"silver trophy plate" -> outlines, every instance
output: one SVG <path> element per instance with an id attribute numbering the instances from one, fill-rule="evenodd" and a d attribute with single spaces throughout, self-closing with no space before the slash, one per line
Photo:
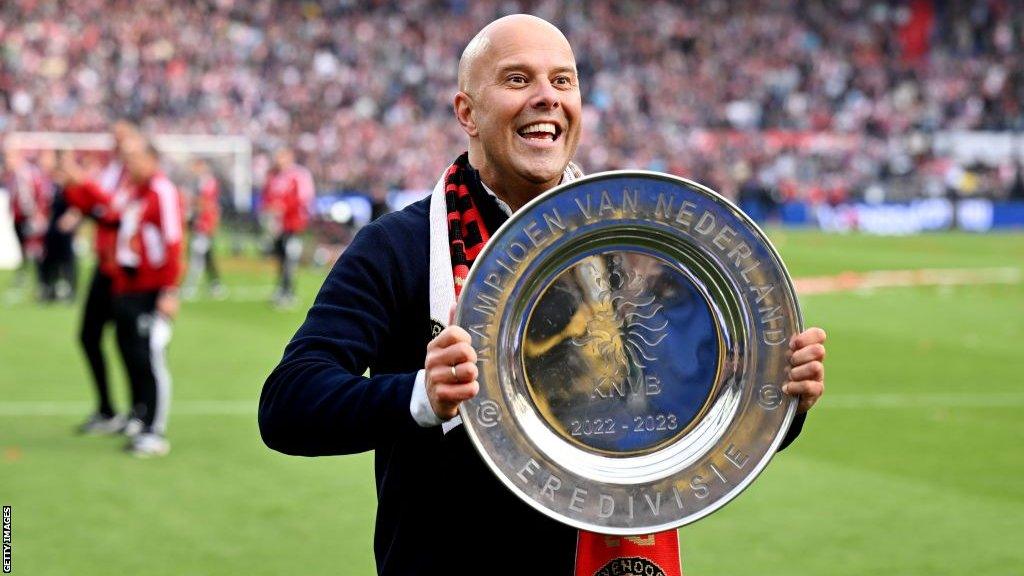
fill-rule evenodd
<path id="1" fill-rule="evenodd" d="M 800 312 L 789 275 L 766 235 L 733 204 L 705 186 L 681 178 L 646 171 L 618 171 L 596 174 L 550 190 L 520 209 L 493 235 L 477 259 L 462 290 L 455 322 L 470 332 L 478 357 L 480 393 L 459 408 L 467 433 L 491 469 L 508 488 L 540 512 L 573 527 L 606 534 L 638 535 L 679 527 L 712 513 L 740 493 L 769 462 L 791 424 L 797 402 L 780 391 L 788 372 L 788 338 L 801 330 Z"/>

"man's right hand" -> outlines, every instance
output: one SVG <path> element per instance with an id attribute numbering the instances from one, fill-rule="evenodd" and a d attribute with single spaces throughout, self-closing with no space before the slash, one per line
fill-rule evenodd
<path id="1" fill-rule="evenodd" d="M 471 344 L 471 336 L 459 326 L 450 325 L 437 335 L 427 346 L 425 362 L 425 383 L 427 396 L 434 413 L 443 421 L 449 420 L 457 414 L 460 403 L 476 396 L 479 390 L 478 382 L 477 355 Z"/>
<path id="2" fill-rule="evenodd" d="M 62 233 L 70 235 L 81 222 L 83 218 L 82 214 L 78 209 L 71 207 L 66 210 L 58 219 L 56 223 L 57 229 Z"/>

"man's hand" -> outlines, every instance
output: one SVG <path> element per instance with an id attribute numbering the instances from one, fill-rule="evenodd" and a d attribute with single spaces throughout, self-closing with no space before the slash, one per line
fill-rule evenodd
<path id="1" fill-rule="evenodd" d="M 425 362 L 425 384 L 427 396 L 434 413 L 444 422 L 452 418 L 457 414 L 460 403 L 476 396 L 479 390 L 478 382 L 477 355 L 471 344 L 471 336 L 459 326 L 450 325 L 441 332 L 428 344 Z"/>
<path id="2" fill-rule="evenodd" d="M 156 308 L 159 313 L 168 319 L 174 319 L 178 312 L 180 304 L 178 294 L 176 289 L 165 289 L 158 296 L 156 304 Z"/>
<path id="3" fill-rule="evenodd" d="M 56 223 L 57 229 L 64 234 L 71 234 L 80 223 L 83 217 L 82 213 L 77 208 L 68 208 L 58 219 Z"/>
<path id="4" fill-rule="evenodd" d="M 788 380 L 782 387 L 783 392 L 790 395 L 799 397 L 798 413 L 805 413 L 814 405 L 824 392 L 824 368 L 823 363 L 826 353 L 824 345 L 826 334 L 821 328 L 813 327 L 790 338 L 790 349 L 789 356 L 791 368 L 789 372 Z"/>

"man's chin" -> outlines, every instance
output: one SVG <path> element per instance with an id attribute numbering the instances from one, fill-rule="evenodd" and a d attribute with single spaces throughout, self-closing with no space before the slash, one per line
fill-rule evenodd
<path id="1" fill-rule="evenodd" d="M 531 162 L 524 166 L 519 170 L 521 177 L 525 180 L 536 185 L 543 185 L 552 183 L 557 184 L 560 180 L 568 161 L 560 159 L 551 159 L 541 162 Z"/>

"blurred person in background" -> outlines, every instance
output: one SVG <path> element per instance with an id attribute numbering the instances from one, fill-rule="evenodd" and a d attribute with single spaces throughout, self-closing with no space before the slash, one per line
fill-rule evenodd
<path id="1" fill-rule="evenodd" d="M 49 219 L 50 193 L 40 170 L 26 159 L 20 149 L 9 147 L 5 151 L 3 181 L 8 191 L 15 232 L 22 255 L 22 261 L 15 273 L 14 284 L 16 288 L 23 287 L 29 269 L 33 269 L 36 279 L 37 296 L 41 297 L 45 283 L 43 276 L 44 241 Z"/>
<path id="2" fill-rule="evenodd" d="M 261 199 L 261 222 L 265 232 L 271 237 L 273 253 L 278 263 L 278 281 L 272 300 L 276 307 L 292 307 L 295 302 L 295 275 L 303 249 L 302 236 L 309 224 L 311 207 L 315 194 L 314 182 L 309 170 L 296 163 L 294 151 L 288 147 L 276 151 L 274 166 L 268 175 Z"/>
<path id="3" fill-rule="evenodd" d="M 371 221 L 376 220 L 382 216 L 393 211 L 388 201 L 388 192 L 387 188 L 383 183 L 377 182 L 372 185 L 370 191 L 371 213 Z"/>
<path id="4" fill-rule="evenodd" d="M 1015 164 L 1015 174 L 1007 192 L 1007 197 L 1012 200 L 1019 201 L 1024 200 L 1024 163 L 1017 161 Z"/>
<path id="5" fill-rule="evenodd" d="M 170 451 L 170 445 L 165 436 L 171 397 L 171 380 L 166 361 L 166 349 L 172 334 L 171 322 L 178 312 L 178 285 L 181 271 L 184 201 L 180 193 L 160 169 L 158 153 L 151 142 L 143 141 L 123 149 L 124 166 L 132 185 L 132 194 L 121 211 L 116 240 L 116 260 L 118 271 L 114 278 L 114 314 L 118 344 L 131 385 L 133 415 L 141 421 L 141 430 L 129 440 L 126 451 L 137 457 L 164 456 Z"/>
<path id="6" fill-rule="evenodd" d="M 51 205 L 49 221 L 44 238 L 44 254 L 42 264 L 42 274 L 43 282 L 42 299 L 47 302 L 59 301 L 72 302 L 75 297 L 77 286 L 77 265 L 73 247 L 74 233 L 81 219 L 80 212 L 70 207 L 66 199 L 65 181 L 58 172 L 58 156 L 54 150 L 46 150 L 40 154 L 39 167 L 44 175 L 45 185 L 50 188 Z"/>
<path id="7" fill-rule="evenodd" d="M 106 326 L 114 321 L 113 295 L 113 279 L 119 271 L 115 256 L 117 233 L 121 211 L 132 194 L 132 182 L 121 161 L 121 156 L 127 148 L 141 145 L 142 137 L 134 123 L 119 120 L 112 127 L 114 142 L 112 157 L 95 181 L 79 166 L 73 153 L 62 154 L 58 168 L 59 178 L 64 182 L 66 199 L 71 208 L 64 218 L 64 225 L 71 226 L 77 214 L 92 219 L 95 227 L 94 246 L 96 265 L 83 306 L 79 335 L 79 341 L 86 357 L 96 393 L 97 408 L 78 428 L 79 433 L 88 434 L 137 433 L 141 426 L 138 420 L 131 418 L 131 414 L 120 415 L 116 413 L 111 401 L 107 363 L 102 350 L 103 333 Z"/>
<path id="8" fill-rule="evenodd" d="M 216 298 L 224 298 L 227 294 L 227 290 L 222 284 L 215 256 L 214 240 L 220 221 L 219 184 L 208 162 L 201 158 L 195 158 L 190 165 L 190 171 L 193 178 L 192 186 L 187 188 L 188 226 L 190 232 L 189 249 L 189 268 L 186 280 L 183 285 L 182 294 L 185 299 L 194 299 L 198 294 L 198 286 L 205 272 L 210 294 Z"/>
<path id="9" fill-rule="evenodd" d="M 282 360 L 266 380 L 260 399 L 259 425 L 266 445 L 287 454 L 314 456 L 374 451 L 378 505 L 374 547 L 379 574 L 519 574 L 523 566 L 499 563 L 528 533 L 530 542 L 530 564 L 546 574 L 574 574 L 578 531 L 538 513 L 506 488 L 479 457 L 457 415 L 459 405 L 479 393 L 477 357 L 467 330 L 448 323 L 468 270 L 492 233 L 514 212 L 541 193 L 582 174 L 574 162 L 584 119 L 575 57 L 566 38 L 551 24 L 534 16 L 516 15 L 496 20 L 482 29 L 465 49 L 458 68 L 459 90 L 452 100 L 457 123 L 464 132 L 468 149 L 446 168 L 429 197 L 364 226 L 330 272 L 304 322 L 286 348 Z M 790 339 L 791 369 L 782 391 L 799 398 L 799 409 L 782 445 L 798 436 L 807 413 L 824 391 L 824 331 L 812 328 Z M 459 507 L 485 502 L 489 516 L 502 521 L 487 523 L 486 530 L 462 530 L 454 546 L 449 532 L 437 527 Z"/>

